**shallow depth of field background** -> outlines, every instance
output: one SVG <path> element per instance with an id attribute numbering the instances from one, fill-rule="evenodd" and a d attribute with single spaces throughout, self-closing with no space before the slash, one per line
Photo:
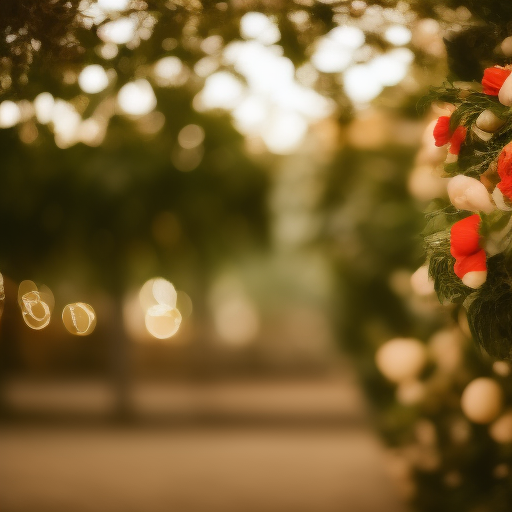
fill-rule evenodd
<path id="1" fill-rule="evenodd" d="M 430 172 L 437 157 L 426 127 L 437 112 L 417 106 L 430 87 L 441 84 L 447 72 L 442 30 L 469 21 L 468 9 L 394 2 L 368 6 L 363 2 L 147 2 L 136 0 L 83 0 L 80 4 L 43 2 L 31 12 L 6 3 L 0 64 L 0 265 L 6 296 L 0 327 L 0 508 L 4 511 L 313 511 L 400 511 L 413 491 L 403 465 L 378 437 L 374 412 L 364 392 L 387 405 L 395 390 L 375 372 L 374 350 L 393 336 L 429 336 L 445 319 L 422 273 L 410 278 L 423 261 L 420 235 L 426 203 L 444 192 L 445 182 Z M 137 293 L 148 279 L 162 276 L 178 289 L 183 322 L 175 336 L 160 341 L 147 332 Z M 26 278 L 50 287 L 56 300 L 51 322 L 44 330 L 34 330 L 25 325 L 17 302 L 18 284 Z M 98 325 L 90 336 L 72 336 L 60 320 L 65 304 L 85 301 L 95 309 Z"/>

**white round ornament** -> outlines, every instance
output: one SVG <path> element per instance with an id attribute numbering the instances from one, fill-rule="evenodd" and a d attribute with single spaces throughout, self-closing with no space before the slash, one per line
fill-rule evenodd
<path id="1" fill-rule="evenodd" d="M 446 194 L 446 188 L 447 180 L 435 174 L 435 168 L 431 165 L 417 165 L 409 175 L 408 184 L 408 188 L 411 194 L 416 198 L 423 201 L 429 201 L 435 198 L 447 195 Z"/>
<path id="2" fill-rule="evenodd" d="M 492 133 L 496 131 L 502 127 L 505 121 L 501 119 L 497 116 L 490 110 L 486 109 L 477 118 L 475 123 L 476 127 L 483 131 Z"/>
<path id="3" fill-rule="evenodd" d="M 424 399 L 426 392 L 425 385 L 420 381 L 416 379 L 401 382 L 398 386 L 396 390 L 396 398 L 398 402 L 404 405 L 414 405 L 420 402 Z"/>
<path id="4" fill-rule="evenodd" d="M 423 265 L 416 270 L 411 276 L 410 281 L 411 287 L 415 294 L 422 296 L 427 296 L 435 294 L 434 281 L 429 277 L 428 269 L 428 265 Z"/>
<path id="5" fill-rule="evenodd" d="M 486 270 L 482 271 L 471 271 L 466 273 L 462 278 L 462 283 L 469 287 L 473 289 L 477 289 L 481 287 L 485 283 L 487 279 L 487 271 Z"/>
<path id="6" fill-rule="evenodd" d="M 489 428 L 489 434 L 496 442 L 501 443 L 512 443 L 512 410 L 508 410 L 495 421 Z"/>
<path id="7" fill-rule="evenodd" d="M 427 358 L 426 348 L 422 342 L 416 339 L 410 338 L 396 338 L 387 342 L 380 347 L 376 354 L 376 364 L 381 373 L 390 381 L 398 383 L 407 380 L 411 380 L 417 377 L 426 364 Z"/>
<path id="8" fill-rule="evenodd" d="M 484 424 L 492 422 L 499 414 L 502 408 L 503 402 L 503 391 L 497 382 L 490 378 L 482 377 L 474 380 L 467 385 L 462 394 L 461 399 L 461 407 L 466 417 L 475 423 Z"/>
<path id="9" fill-rule="evenodd" d="M 506 57 L 508 57 L 512 56 L 512 36 L 508 37 L 503 40 L 500 46 L 503 53 Z"/>
<path id="10" fill-rule="evenodd" d="M 512 106 L 512 74 L 510 74 L 504 82 L 498 93 L 498 98 L 500 103 L 506 106 Z"/>

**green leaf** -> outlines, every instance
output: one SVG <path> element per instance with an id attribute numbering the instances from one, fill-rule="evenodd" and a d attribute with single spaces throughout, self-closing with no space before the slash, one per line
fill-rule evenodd
<path id="1" fill-rule="evenodd" d="M 454 223 L 470 215 L 470 212 L 459 210 L 452 205 L 448 205 L 427 213 L 426 215 L 427 219 L 427 223 L 422 233 L 423 237 L 427 237 L 446 230 L 449 230 Z M 431 207 L 439 206 L 440 200 L 439 200 L 431 204 Z"/>
<path id="2" fill-rule="evenodd" d="M 512 359 L 512 297 L 511 278 L 505 266 L 504 256 L 500 254 L 488 259 L 488 275 L 487 280 L 477 292 L 468 307 L 467 312 L 469 326 L 475 340 L 487 351 L 490 356 L 502 359 Z"/>
<path id="3" fill-rule="evenodd" d="M 506 228 L 510 220 L 511 216 L 511 212 L 507 212 L 499 210 L 496 210 L 490 214 L 480 213 L 481 220 L 480 231 L 481 236 L 485 238 L 494 232 L 502 230 Z"/>

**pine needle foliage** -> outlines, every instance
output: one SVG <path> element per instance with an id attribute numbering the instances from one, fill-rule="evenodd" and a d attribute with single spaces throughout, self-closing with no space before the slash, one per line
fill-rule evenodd
<path id="1" fill-rule="evenodd" d="M 472 290 L 463 284 L 461 280 L 454 274 L 453 267 L 455 260 L 450 252 L 450 229 L 453 223 L 467 216 L 467 212 L 458 211 L 451 205 L 438 209 L 427 215 L 428 221 L 427 225 L 423 233 L 429 269 L 429 276 L 433 279 L 435 290 L 441 302 L 445 302 L 462 303 L 471 292 Z"/>
<path id="2" fill-rule="evenodd" d="M 500 254 L 488 259 L 488 279 L 480 289 L 470 297 L 466 304 L 470 329 L 475 340 L 491 355 L 500 359 L 512 359 L 512 268 L 505 264 L 505 257 Z"/>
<path id="3" fill-rule="evenodd" d="M 491 356 L 502 359 L 512 359 L 512 236 L 510 228 L 511 212 L 496 211 L 488 215 L 481 213 L 480 235 L 483 241 L 499 233 L 501 253 L 488 257 L 488 279 L 479 289 L 474 290 L 464 285 L 453 271 L 455 259 L 450 252 L 450 230 L 454 223 L 473 213 L 461 210 L 440 201 L 432 203 L 427 214 L 427 225 L 423 233 L 430 276 L 434 282 L 436 292 L 440 301 L 464 304 L 467 310 L 469 325 L 474 338 Z M 447 178 L 461 174 L 478 180 L 486 171 L 495 169 L 498 157 L 504 146 L 512 140 L 512 109 L 499 103 L 498 98 L 473 90 L 477 84 L 471 84 L 464 89 L 452 83 L 447 83 L 442 87 L 432 90 L 428 100 L 452 103 L 457 107 L 450 117 L 450 128 L 452 132 L 459 126 L 465 126 L 467 134 L 456 162 L 445 164 L 443 173 Z M 488 141 L 484 141 L 472 130 L 479 115 L 488 109 L 506 123 L 494 133 Z"/>

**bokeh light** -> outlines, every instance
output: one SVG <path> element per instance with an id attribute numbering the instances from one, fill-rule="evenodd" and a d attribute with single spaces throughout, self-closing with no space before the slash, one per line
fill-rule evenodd
<path id="1" fill-rule="evenodd" d="M 208 77 L 205 82 L 204 88 L 200 94 L 199 99 L 196 103 L 201 109 L 216 109 L 214 108 L 229 109 L 234 108 L 238 103 L 242 97 L 243 89 L 242 83 L 232 74 L 225 71 L 220 71 Z"/>
<path id="2" fill-rule="evenodd" d="M 37 121 L 42 124 L 46 124 L 50 122 L 52 118 L 52 114 L 55 103 L 54 97 L 48 92 L 43 92 L 38 94 L 34 100 L 34 105 Z"/>
<path id="3" fill-rule="evenodd" d="M 168 56 L 160 59 L 154 64 L 153 71 L 156 83 L 162 87 L 178 87 L 182 85 L 187 81 L 188 75 L 188 70 L 181 60 L 175 56 Z"/>
<path id="4" fill-rule="evenodd" d="M 182 316 L 180 312 L 177 308 L 177 300 L 179 296 L 172 283 L 161 277 L 157 277 L 146 281 L 139 291 L 139 302 L 144 318 L 144 323 L 148 333 L 155 338 L 160 339 L 166 339 L 175 335 L 181 324 L 182 320 Z M 187 316 L 189 316 L 191 309 L 191 304 L 182 296 L 181 301 L 187 310 Z M 137 332 L 140 328 L 135 321 L 130 321 L 131 329 L 137 336 Z M 126 308 L 130 308 L 130 303 L 126 302 Z"/>
<path id="5" fill-rule="evenodd" d="M 98 30 L 98 35 L 103 41 L 118 44 L 125 44 L 131 41 L 134 37 L 137 26 L 137 21 L 133 18 L 123 17 L 101 25 Z"/>
<path id="6" fill-rule="evenodd" d="M 369 64 L 360 64 L 352 67 L 345 72 L 344 77 L 344 86 L 346 94 L 356 103 L 368 103 L 380 94 L 383 90 L 383 86 L 376 78 Z"/>
<path id="7" fill-rule="evenodd" d="M 190 124 L 181 129 L 178 135 L 178 142 L 182 148 L 187 149 L 192 149 L 198 146 L 203 142 L 205 135 L 204 129 L 198 125 Z"/>
<path id="8" fill-rule="evenodd" d="M 227 275 L 221 277 L 215 282 L 210 294 L 209 301 L 213 316 L 215 330 L 221 342 L 228 346 L 237 347 L 242 347 L 254 342 L 260 330 L 260 315 L 254 303 L 244 290 L 242 284 L 233 276 Z"/>
<path id="9" fill-rule="evenodd" d="M 344 71 L 352 61 L 355 50 L 363 45 L 365 41 L 365 35 L 359 28 L 351 26 L 346 26 L 342 27 L 337 27 L 331 30 L 328 34 L 317 41 L 315 50 L 310 60 L 318 70 L 325 73 L 332 73 Z"/>
<path id="10" fill-rule="evenodd" d="M 90 334 L 93 332 L 96 325 L 96 315 L 94 309 L 89 304 L 78 302 L 77 303 L 69 304 L 64 307 L 62 314 L 62 318 L 65 328 L 72 334 L 80 336 L 85 336 Z"/>
<path id="11" fill-rule="evenodd" d="M 182 317 L 178 309 L 162 304 L 157 304 L 148 308 L 145 315 L 145 324 L 148 331 L 152 336 L 158 339 L 166 339 L 172 337 L 178 330 L 181 324 Z"/>
<path id="12" fill-rule="evenodd" d="M 392 25 L 385 30 L 384 36 L 387 41 L 396 46 L 400 46 L 408 44 L 410 42 L 412 35 L 410 30 L 406 27 L 402 25 Z"/>
<path id="13" fill-rule="evenodd" d="M 259 319 L 257 311 L 251 303 L 244 297 L 233 297 L 223 301 L 216 306 L 214 311 L 215 327 L 218 334 L 222 341 L 228 345 L 237 346 L 243 346 L 253 341 L 258 333 L 259 329 Z"/>
<path id="14" fill-rule="evenodd" d="M 102 66 L 94 64 L 85 67 L 81 72 L 78 78 L 78 82 L 80 87 L 84 92 L 92 94 L 98 93 L 104 90 L 108 86 L 109 80 L 107 74 Z"/>
<path id="15" fill-rule="evenodd" d="M 9 128 L 15 125 L 20 121 L 21 115 L 20 110 L 17 104 L 9 100 L 7 100 L 0 103 L 0 128 Z"/>
<path id="16" fill-rule="evenodd" d="M 258 12 L 248 12 L 243 15 L 240 21 L 240 34 L 246 39 L 254 39 L 265 45 L 272 45 L 279 41 L 281 34 L 276 24 L 265 14 Z"/>
<path id="17" fill-rule="evenodd" d="M 107 11 L 122 11 L 126 10 L 129 6 L 131 0 L 98 0 L 98 6 Z"/>
<path id="18" fill-rule="evenodd" d="M 193 305 L 191 297 L 184 291 L 178 290 L 177 293 L 176 307 L 181 313 L 183 319 L 187 319 L 192 315 L 193 311 Z"/>
<path id="19" fill-rule="evenodd" d="M 53 295 L 49 289 L 44 287 L 40 293 L 34 282 L 26 280 L 20 283 L 18 290 L 18 302 L 21 308 L 23 320 L 31 329 L 38 330 L 45 328 L 50 322 L 54 302 Z"/>
<path id="20" fill-rule="evenodd" d="M 158 304 L 174 308 L 176 305 L 177 293 L 174 287 L 170 282 L 163 278 L 159 277 L 146 281 L 139 292 L 139 298 L 140 304 L 143 310 L 146 311 L 151 307 Z"/>
<path id="21" fill-rule="evenodd" d="M 156 98 L 153 90 L 149 82 L 144 79 L 139 79 L 135 81 L 125 84 L 119 91 L 117 100 L 119 105 L 124 112 L 131 115 L 138 116 L 144 115 L 152 111 L 157 106 Z"/>
<path id="22" fill-rule="evenodd" d="M 234 41 L 225 47 L 223 52 L 225 63 L 233 66 L 235 70 L 246 79 L 246 87 L 232 73 L 223 70 L 215 72 L 206 79 L 204 88 L 195 99 L 194 106 L 199 110 L 223 109 L 231 112 L 236 129 L 248 137 L 258 137 L 271 152 L 278 154 L 289 154 L 296 150 L 305 137 L 310 124 L 332 114 L 334 110 L 334 104 L 326 98 L 297 82 L 295 76 L 295 68 L 291 60 L 283 56 L 273 47 L 269 47 L 257 40 Z"/>

